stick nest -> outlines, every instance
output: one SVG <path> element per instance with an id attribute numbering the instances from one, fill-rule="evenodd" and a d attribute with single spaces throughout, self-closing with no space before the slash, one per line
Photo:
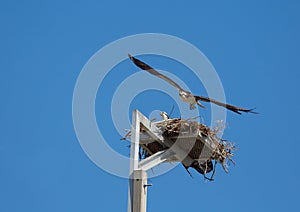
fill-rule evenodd
<path id="1" fill-rule="evenodd" d="M 194 160 L 196 160 L 203 164 L 213 161 L 221 164 L 226 173 L 228 172 L 228 166 L 230 162 L 235 164 L 233 160 L 232 161 L 233 152 L 236 148 L 232 142 L 222 139 L 217 135 L 225 128 L 223 123 L 218 123 L 218 125 L 212 129 L 205 125 L 199 122 L 195 121 L 194 122 L 195 118 L 187 119 L 174 118 L 152 123 L 159 129 L 162 136 L 175 144 L 180 146 L 180 148 L 188 152 L 188 157 L 189 156 Z M 147 131 L 141 126 L 140 158 L 143 159 L 148 157 L 160 151 L 168 149 L 169 147 L 157 141 L 152 139 L 152 142 L 143 142 L 146 140 L 151 140 L 151 138 L 147 135 Z M 121 140 L 127 140 L 131 135 L 131 131 L 128 131 L 124 138 L 121 138 Z"/>

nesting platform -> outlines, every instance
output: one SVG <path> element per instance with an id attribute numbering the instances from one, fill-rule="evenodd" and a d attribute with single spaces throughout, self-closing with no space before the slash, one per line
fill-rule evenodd
<path id="1" fill-rule="evenodd" d="M 181 162 L 187 158 L 191 161 L 197 161 L 202 164 L 212 161 L 214 161 L 221 164 L 227 173 L 227 165 L 230 160 L 233 164 L 234 163 L 231 157 L 233 156 L 234 145 L 230 142 L 218 138 L 218 135 L 220 128 L 211 129 L 205 125 L 191 119 L 186 120 L 177 118 L 154 122 L 150 122 L 156 130 L 155 134 L 159 135 L 160 139 L 156 139 L 159 137 L 153 136 L 153 132 L 151 132 L 146 127 L 140 126 L 140 139 L 139 144 L 142 148 L 140 151 L 140 158 L 144 159 L 163 151 L 175 149 L 180 150 L 181 155 L 166 158 L 165 162 Z M 124 139 L 130 136 L 132 132 L 129 132 Z"/>

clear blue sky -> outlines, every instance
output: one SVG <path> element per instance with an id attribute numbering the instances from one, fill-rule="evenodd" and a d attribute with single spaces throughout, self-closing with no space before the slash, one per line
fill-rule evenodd
<path id="1" fill-rule="evenodd" d="M 108 1 L 104 4 L 97 1 L 57 1 L 1 1 L 0 6 L 0 59 L 1 63 L 0 94 L 1 98 L 0 115 L 0 211 L 127 211 L 127 180 L 111 175 L 100 169 L 84 154 L 77 140 L 72 123 L 72 96 L 76 80 L 83 66 L 91 56 L 103 46 L 117 39 L 133 34 L 147 32 L 165 33 L 179 37 L 195 45 L 208 57 L 216 69 L 222 81 L 228 102 L 243 106 L 256 107 L 260 114 L 239 116 L 228 112 L 228 127 L 225 132 L 225 137 L 235 142 L 238 147 L 235 158 L 236 166 L 231 166 L 229 175 L 218 169 L 215 182 L 209 183 L 203 182 L 203 178 L 195 173 L 192 180 L 180 165 L 167 174 L 150 180 L 153 185 L 148 191 L 148 211 L 299 211 L 300 171 L 298 161 L 300 143 L 298 138 L 300 101 L 299 91 L 300 3 L 295 0 L 281 1 L 277 0 L 231 1 L 138 1 Z M 106 139 L 111 141 L 111 146 L 125 155 L 128 150 L 125 143 L 118 141 L 121 136 L 116 132 L 110 119 L 106 117 L 103 121 L 107 123 L 101 130 L 105 131 Z M 121 64 L 124 71 L 124 77 L 137 70 L 128 61 Z M 97 113 L 109 111 L 109 98 L 102 104 L 97 100 Z M 134 101 L 132 107 L 142 107 L 141 100 L 146 100 L 146 92 Z M 156 67 L 167 68 L 164 63 L 160 64 L 158 58 L 148 57 Z M 102 87 L 110 92 L 115 86 L 108 83 Z M 184 77 L 186 82 L 192 81 L 192 77 L 181 75 L 178 71 L 178 77 Z M 170 104 L 160 104 L 161 110 L 168 110 Z M 154 105 L 144 108 L 145 112 L 153 110 Z M 198 92 L 197 85 L 192 84 L 191 89 Z M 158 94 L 159 102 L 164 98 Z"/>

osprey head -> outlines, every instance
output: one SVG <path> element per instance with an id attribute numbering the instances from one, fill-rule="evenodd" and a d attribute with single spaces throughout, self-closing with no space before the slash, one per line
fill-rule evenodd
<path id="1" fill-rule="evenodd" d="M 180 90 L 179 93 L 179 95 L 182 100 L 182 101 L 190 103 L 195 102 L 195 97 L 189 92 L 184 90 Z"/>
<path id="2" fill-rule="evenodd" d="M 168 120 L 170 118 L 168 114 L 166 112 L 162 111 L 160 114 L 163 119 L 164 120 Z"/>
<path id="3" fill-rule="evenodd" d="M 191 110 L 196 108 L 195 105 L 196 103 L 197 105 L 197 102 L 194 96 L 189 92 L 184 90 L 180 90 L 179 93 L 179 95 L 182 101 L 190 104 L 190 108 Z"/>

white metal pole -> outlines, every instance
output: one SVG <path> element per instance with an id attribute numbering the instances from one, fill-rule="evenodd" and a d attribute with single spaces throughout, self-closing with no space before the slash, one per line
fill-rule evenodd
<path id="1" fill-rule="evenodd" d="M 132 175 L 130 181 L 130 203 L 129 212 L 146 212 L 147 191 L 147 172 L 143 170 L 135 170 Z"/>
<path id="2" fill-rule="evenodd" d="M 138 164 L 139 160 L 138 156 L 139 152 L 140 128 L 139 111 L 135 110 L 133 111 L 132 122 L 132 127 L 131 131 L 132 133 L 131 137 L 130 158 L 130 176 L 129 183 L 128 206 L 128 212 L 146 212 L 146 208 L 147 184 L 147 172 L 143 170 L 138 170 Z"/>
<path id="3" fill-rule="evenodd" d="M 139 151 L 140 130 L 140 127 L 139 112 L 136 110 L 134 110 L 132 116 L 131 140 L 130 151 L 130 175 L 132 175 L 133 171 L 138 169 Z"/>

